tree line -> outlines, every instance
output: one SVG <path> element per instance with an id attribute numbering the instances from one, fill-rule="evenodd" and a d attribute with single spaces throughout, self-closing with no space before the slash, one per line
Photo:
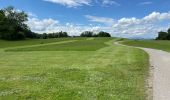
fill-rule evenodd
<path id="1" fill-rule="evenodd" d="M 62 32 L 51 33 L 47 33 L 39 34 L 40 37 L 38 37 L 44 39 L 51 38 L 59 38 L 64 37 L 68 37 L 70 36 L 66 33 L 68 32 L 64 32 L 60 31 Z"/>
<path id="2" fill-rule="evenodd" d="M 94 32 L 90 31 L 84 31 L 86 32 L 82 32 L 80 35 L 80 37 L 110 37 L 112 36 L 108 33 L 103 31 L 98 32 L 100 33 L 95 34 Z"/>
<path id="3" fill-rule="evenodd" d="M 43 38 L 41 39 L 53 38 L 70 37 L 67 33 L 68 32 L 63 32 L 47 33 L 39 34 L 31 31 L 27 24 L 24 22 L 28 21 L 28 14 L 23 11 L 18 11 L 13 8 L 15 7 L 6 7 L 8 8 L 0 9 L 0 39 L 9 40 L 22 40 L 28 38 Z M 97 34 L 92 33 L 94 32 L 89 31 L 85 31 L 79 36 L 82 37 L 111 37 L 111 35 L 109 33 L 105 32 L 102 31 Z"/>
<path id="4" fill-rule="evenodd" d="M 170 40 L 170 28 L 166 31 L 168 32 L 164 32 L 162 31 L 158 33 L 158 38 L 157 36 L 156 40 Z"/>

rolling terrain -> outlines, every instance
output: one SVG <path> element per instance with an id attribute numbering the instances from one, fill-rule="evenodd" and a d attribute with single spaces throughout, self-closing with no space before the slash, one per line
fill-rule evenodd
<path id="1" fill-rule="evenodd" d="M 146 90 L 146 85 L 145 81 L 148 75 L 148 68 L 149 64 L 148 59 L 148 55 L 142 50 L 130 47 L 120 46 L 114 45 L 113 42 L 117 39 L 111 38 L 64 38 L 66 39 L 46 40 L 34 40 L 18 41 L 13 44 L 6 41 L 1 42 L 0 55 L 0 99 L 4 100 L 27 99 L 49 100 L 53 99 L 68 100 L 72 99 L 75 100 L 97 100 L 95 99 L 104 100 L 104 99 L 111 100 L 143 100 L 147 97 Z"/>

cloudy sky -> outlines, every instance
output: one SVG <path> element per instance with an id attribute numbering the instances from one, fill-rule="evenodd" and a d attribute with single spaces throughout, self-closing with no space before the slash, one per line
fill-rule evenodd
<path id="1" fill-rule="evenodd" d="M 110 32 L 113 36 L 134 38 L 132 37 L 143 38 L 153 38 L 157 36 L 157 31 L 166 31 L 170 26 L 170 0 L 0 0 L 0 9 L 9 6 L 14 6 L 18 10 L 23 10 L 28 13 L 29 17 L 29 21 L 25 23 L 27 23 L 30 27 L 32 31 L 40 33 L 47 32 L 67 31 L 71 35 L 78 35 L 82 32 L 88 30 L 96 32 L 101 31 L 105 31 Z"/>

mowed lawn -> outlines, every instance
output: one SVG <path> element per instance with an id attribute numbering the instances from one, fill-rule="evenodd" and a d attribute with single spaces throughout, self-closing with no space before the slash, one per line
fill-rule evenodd
<path id="1" fill-rule="evenodd" d="M 123 44 L 132 46 L 141 47 L 150 48 L 162 50 L 169 52 L 170 52 L 170 41 L 166 40 L 130 40 L 128 41 L 122 42 Z"/>
<path id="2" fill-rule="evenodd" d="M 0 40 L 0 48 L 14 47 L 18 46 L 22 46 L 37 45 L 45 44 L 49 43 L 60 42 L 68 40 L 84 40 L 87 38 L 61 38 L 55 39 L 56 38 L 52 39 L 31 39 L 16 41 L 10 41 Z"/>
<path id="3" fill-rule="evenodd" d="M 45 45 L 41 44 L 29 47 L 25 46 L 17 48 L 13 46 L 9 49 L 8 42 L 3 42 L 5 47 L 2 46 L 0 52 L 0 99 L 5 100 L 21 100 L 19 99 L 38 100 L 146 100 L 146 93 L 145 82 L 148 72 L 148 55 L 144 51 L 137 49 L 129 47 L 113 45 L 115 39 L 111 38 L 80 38 L 75 41 L 71 41 L 67 39 L 63 39 L 61 43 L 55 40 L 53 44 Z"/>

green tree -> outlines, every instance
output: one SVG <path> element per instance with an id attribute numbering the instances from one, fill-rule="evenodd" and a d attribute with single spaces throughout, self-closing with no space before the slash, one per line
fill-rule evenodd
<path id="1" fill-rule="evenodd" d="M 4 28 L 3 24 L 4 26 L 5 24 L 5 20 L 6 20 L 4 12 L 1 10 L 0 11 L 0 37 L 1 39 L 3 34 Z"/>
<path id="2" fill-rule="evenodd" d="M 63 32 L 62 35 L 63 33 L 63 37 L 68 37 L 68 36 L 67 32 Z"/>
<path id="3" fill-rule="evenodd" d="M 47 33 L 43 33 L 42 36 L 43 39 L 47 39 L 48 38 L 48 34 Z"/>
<path id="4" fill-rule="evenodd" d="M 158 37 L 155 39 L 160 40 L 167 40 L 168 38 L 168 33 L 166 32 L 162 32 L 162 31 L 158 33 Z"/>
<path id="5" fill-rule="evenodd" d="M 111 37 L 111 35 L 109 33 L 101 31 L 102 32 L 100 32 L 96 35 L 99 37 Z"/>
<path id="6" fill-rule="evenodd" d="M 93 37 L 94 35 L 94 33 L 90 31 L 86 31 L 80 34 L 82 35 L 79 36 L 84 37 Z"/>
<path id="7" fill-rule="evenodd" d="M 168 32 L 167 35 L 168 33 L 167 39 L 170 40 L 170 27 L 167 32 Z"/>
<path id="8" fill-rule="evenodd" d="M 28 21 L 28 15 L 23 11 L 19 12 L 21 11 L 17 11 L 13 8 L 15 7 L 9 6 L 11 7 L 8 7 L 4 9 L 3 10 L 6 15 L 6 16 L 10 21 L 12 23 L 17 25 L 21 28 L 23 29 L 27 29 L 28 28 L 26 24 L 23 22 Z"/>
<path id="9" fill-rule="evenodd" d="M 0 38 L 2 39 L 13 40 L 17 40 L 24 39 L 26 35 L 27 32 L 27 36 L 30 32 L 31 33 L 31 31 L 29 31 L 29 29 L 27 25 L 26 26 L 25 21 L 29 20 L 26 18 L 28 17 L 26 13 L 22 11 L 23 12 L 17 11 L 12 7 L 7 7 L 7 8 L 0 10 Z"/>

